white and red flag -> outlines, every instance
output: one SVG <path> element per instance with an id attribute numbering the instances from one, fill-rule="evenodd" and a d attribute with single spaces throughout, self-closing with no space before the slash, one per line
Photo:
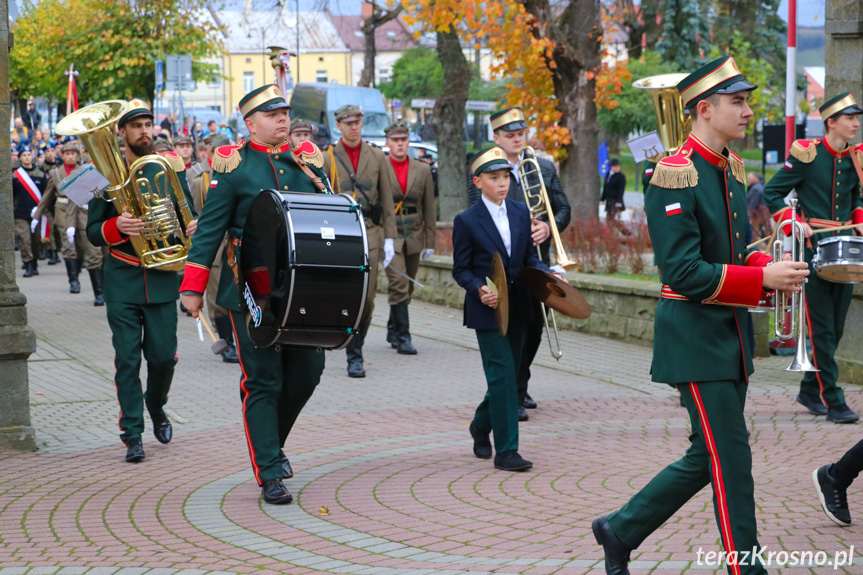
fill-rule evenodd
<path id="1" fill-rule="evenodd" d="M 14 175 L 26 190 L 31 197 L 36 202 L 37 206 L 41 202 L 42 196 L 41 192 L 38 187 L 27 172 L 23 167 L 20 167 L 13 172 Z M 50 236 L 49 222 L 44 214 L 41 218 L 41 238 L 46 241 Z"/>

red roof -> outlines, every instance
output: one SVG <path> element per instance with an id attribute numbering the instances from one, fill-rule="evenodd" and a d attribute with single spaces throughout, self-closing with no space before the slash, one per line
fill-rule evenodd
<path id="1" fill-rule="evenodd" d="M 375 43 L 377 51 L 401 51 L 418 46 L 418 42 L 399 18 L 387 22 L 375 30 Z M 330 14 L 332 21 L 345 45 L 353 52 L 362 52 L 365 48 L 364 38 L 361 34 L 363 21 L 360 15 L 350 15 L 342 16 Z"/>

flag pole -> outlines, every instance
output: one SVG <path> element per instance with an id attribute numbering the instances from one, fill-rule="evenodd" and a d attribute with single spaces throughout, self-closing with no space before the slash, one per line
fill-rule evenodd
<path id="1" fill-rule="evenodd" d="M 796 58 L 797 36 L 797 0 L 788 0 L 788 20 L 786 70 L 786 119 L 785 142 L 785 157 L 788 156 L 795 134 L 796 98 Z"/>

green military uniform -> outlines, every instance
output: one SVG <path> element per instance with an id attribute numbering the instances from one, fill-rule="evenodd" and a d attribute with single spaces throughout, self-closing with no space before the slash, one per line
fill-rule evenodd
<path id="1" fill-rule="evenodd" d="M 324 170 L 329 176 L 336 193 L 350 193 L 362 207 L 365 217 L 371 266 L 366 301 L 358 332 L 346 348 L 349 375 L 353 377 L 364 377 L 362 347 L 372 318 L 382 249 L 386 246 L 385 240 L 396 238 L 396 230 L 393 199 L 394 194 L 388 177 L 389 163 L 384 153 L 378 148 L 362 141 L 356 148 L 348 149 L 341 138 L 324 156 Z M 347 105 L 338 109 L 335 114 L 338 122 L 348 122 L 362 119 L 363 114 L 360 107 Z M 379 203 L 381 211 L 380 221 L 376 223 L 370 217 L 369 202 Z M 354 178 L 362 190 L 357 190 L 353 182 Z"/>
<path id="2" fill-rule="evenodd" d="M 386 172 L 392 190 L 397 233 L 394 243 L 395 256 L 386 270 L 388 281 L 388 302 L 390 306 L 390 318 L 388 322 L 388 341 L 402 354 L 415 354 L 416 350 L 411 343 L 408 308 L 412 295 L 414 284 L 394 269 L 414 279 L 417 274 L 421 256 L 424 252 L 431 253 L 434 249 L 436 237 L 436 222 L 434 198 L 434 183 L 429 165 L 409 157 L 398 163 L 391 155 L 389 168 Z M 393 124 L 384 130 L 388 137 L 408 137 L 409 129 L 403 124 Z"/>
<path id="3" fill-rule="evenodd" d="M 115 355 L 115 381 L 121 411 L 119 420 L 120 438 L 127 446 L 139 441 L 144 429 L 143 408 L 145 404 L 153 422 L 165 420 L 163 408 L 167 401 L 176 363 L 177 339 L 177 307 L 179 280 L 177 271 L 142 268 L 139 257 L 126 235 L 119 231 L 117 224 L 118 214 L 114 206 L 99 197 L 90 201 L 86 233 L 89 240 L 94 246 L 109 246 L 110 250 L 104 265 L 105 284 L 104 295 Z M 191 199 L 182 161 L 176 153 L 170 152 L 165 156 L 178 176 L 186 202 L 191 207 Z M 146 115 L 152 117 L 148 107 L 140 100 L 133 100 L 132 108 L 120 119 L 120 125 L 137 116 Z M 149 164 L 141 168 L 134 176 L 155 182 L 154 174 L 161 169 Z M 147 364 L 147 391 L 142 391 L 140 372 L 142 350 Z M 174 197 L 175 210 L 179 200 Z"/>
<path id="4" fill-rule="evenodd" d="M 311 348 L 258 348 L 249 338 L 233 272 L 226 259 L 223 263 L 217 300 L 219 305 L 229 310 L 243 374 L 240 385 L 245 431 L 254 474 L 258 484 L 283 477 L 280 449 L 286 440 L 300 412 L 318 385 L 324 366 L 323 350 Z M 309 141 L 293 153 L 288 142 L 275 146 L 265 145 L 250 139 L 242 146 L 224 146 L 213 151 L 212 159 L 213 170 L 212 191 L 208 196 L 187 262 L 181 290 L 185 292 L 204 293 L 214 261 L 227 231 L 232 239 L 233 250 L 239 259 L 242 234 L 250 207 L 262 189 L 312 193 L 321 192 L 322 164 L 321 152 Z M 269 106 L 288 107 L 275 85 L 269 85 L 250 92 L 239 104 L 244 118 Z M 315 181 L 304 172 L 303 165 L 315 175 Z"/>
<path id="5" fill-rule="evenodd" d="M 641 179 L 642 183 L 642 189 L 645 194 L 650 184 L 651 179 L 655 170 L 656 163 L 648 160 L 645 160 L 643 164 L 643 170 Z"/>
<path id="6" fill-rule="evenodd" d="M 863 159 L 863 146 L 858 146 L 855 152 L 850 144 L 843 150 L 834 150 L 826 138 L 819 140 L 798 140 L 793 143 L 785 165 L 764 188 L 763 201 L 777 222 L 790 219 L 790 209 L 783 200 L 792 190 L 796 190 L 799 220 L 808 222 L 813 228 L 836 227 L 850 223 L 863 223 L 863 201 L 860 196 L 860 182 L 851 158 L 853 152 Z M 845 319 L 852 297 L 852 285 L 829 282 L 819 277 L 811 266 L 812 257 L 818 240 L 834 236 L 854 234 L 852 230 L 818 234 L 806 242 L 805 257 L 810 263 L 811 270 L 806 287 L 806 314 L 813 353 L 813 362 L 820 371 L 805 373 L 800 386 L 801 395 L 806 394 L 835 411 L 827 414 L 833 421 L 836 408 L 842 411 L 848 410 L 843 391 L 837 384 L 838 369 L 834 356 L 844 330 Z M 824 119 L 843 114 L 860 114 L 863 110 L 859 108 L 849 92 L 828 100 L 821 108 Z M 847 417 L 848 422 L 857 420 L 852 411 Z"/>
<path id="7" fill-rule="evenodd" d="M 71 293 L 80 293 L 80 284 L 78 278 L 82 260 L 89 273 L 94 292 L 94 305 L 104 305 L 103 292 L 103 278 L 102 267 L 104 258 L 101 248 L 94 246 L 87 238 L 86 231 L 88 215 L 87 207 L 80 207 L 66 197 L 61 188 L 62 182 L 76 166 L 67 167 L 63 162 L 49 171 L 48 186 L 34 218 L 38 219 L 42 214 L 53 206 L 54 212 L 54 225 L 59 228 L 62 245 L 61 254 L 66 266 Z M 76 143 L 68 142 L 62 146 L 62 151 L 79 151 Z M 72 242 L 66 232 L 70 227 L 75 230 Z"/>
<path id="8" fill-rule="evenodd" d="M 602 529 L 603 521 L 627 548 L 635 549 L 706 485 L 713 484 L 715 514 L 726 553 L 748 551 L 758 547 L 750 450 L 743 412 L 748 378 L 753 371 L 746 330 L 747 308 L 756 306 L 762 292 L 763 268 L 770 260 L 766 255 L 746 248 L 747 214 L 744 162 L 732 152 L 713 150 L 692 134 L 673 156 L 662 159 L 657 165 L 645 198 L 645 209 L 656 260 L 661 271 L 662 293 L 656 312 L 652 380 L 677 386 L 688 410 L 692 426 L 691 445 L 683 458 L 665 468 L 620 510 L 594 522 L 594 532 Z M 685 78 L 678 87 L 689 108 L 713 93 L 736 93 L 756 88 L 745 80 L 730 55 L 710 63 Z M 728 565 L 729 573 L 766 573 L 761 565 Z M 608 569 L 609 547 L 605 539 L 606 565 Z"/>

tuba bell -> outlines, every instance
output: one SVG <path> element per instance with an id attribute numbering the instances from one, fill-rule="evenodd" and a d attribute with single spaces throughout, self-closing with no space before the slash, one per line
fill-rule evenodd
<path id="1" fill-rule="evenodd" d="M 140 235 L 129 238 L 143 267 L 148 269 L 183 270 L 191 242 L 184 231 L 193 218 L 178 177 L 168 161 L 159 155 L 153 154 L 139 158 L 127 168 L 115 135 L 116 125 L 127 109 L 127 103 L 119 100 L 110 100 L 86 106 L 65 117 L 56 126 L 57 135 L 78 137 L 88 152 L 94 166 L 111 184 L 101 195 L 107 201 L 113 203 L 118 213 L 126 212 L 146 223 Z M 151 179 L 134 177 L 145 165 L 153 165 L 160 169 Z"/>
<path id="2" fill-rule="evenodd" d="M 666 151 L 659 153 L 647 158 L 648 161 L 657 162 L 663 158 L 676 152 L 678 148 L 684 144 L 691 130 L 691 118 L 684 114 L 684 108 L 682 100 L 676 85 L 688 75 L 680 73 L 673 73 L 651 76 L 635 81 L 633 87 L 646 90 L 651 97 L 656 115 L 658 128 L 658 134 Z"/>

